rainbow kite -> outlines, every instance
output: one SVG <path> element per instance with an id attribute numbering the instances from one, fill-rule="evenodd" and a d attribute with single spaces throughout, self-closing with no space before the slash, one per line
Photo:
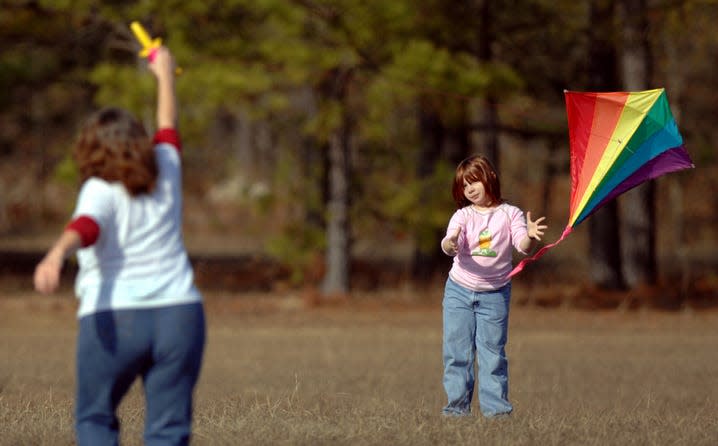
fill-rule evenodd
<path id="1" fill-rule="evenodd" d="M 510 272 L 510 277 L 521 271 L 526 264 L 541 257 L 546 251 L 559 243 L 572 232 L 573 228 L 605 204 L 622 193 L 647 181 L 668 173 L 694 167 L 684 146 L 683 141 L 669 107 L 665 92 L 663 88 L 645 91 L 593 93 L 565 91 L 565 96 L 569 131 L 571 191 L 568 223 L 559 240 L 543 247 L 532 256 L 524 259 Z"/>

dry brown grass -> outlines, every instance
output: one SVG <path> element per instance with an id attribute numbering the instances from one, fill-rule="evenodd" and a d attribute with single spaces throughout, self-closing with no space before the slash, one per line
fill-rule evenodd
<path id="1" fill-rule="evenodd" d="M 717 312 L 665 313 L 653 311 L 601 312 L 513 307 L 509 346 L 512 399 L 516 413 L 509 419 L 491 422 L 479 416 L 449 420 L 439 416 L 444 399 L 441 383 L 441 320 L 439 303 L 415 305 L 409 299 L 361 297 L 307 310 L 299 297 L 209 295 L 207 299 L 209 335 L 204 366 L 196 398 L 194 445 L 425 445 L 462 444 L 539 445 L 718 445 L 718 359 L 718 316 Z M 75 302 L 66 294 L 52 299 L 17 293 L 0 299 L 0 445 L 61 445 L 73 443 L 72 420 L 74 373 Z M 141 444 L 143 403 L 140 385 L 136 385 L 121 406 L 123 445 Z"/>

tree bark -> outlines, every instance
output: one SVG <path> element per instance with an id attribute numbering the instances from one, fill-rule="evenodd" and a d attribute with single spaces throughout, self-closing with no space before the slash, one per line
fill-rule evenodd
<path id="1" fill-rule="evenodd" d="M 418 118 L 421 143 L 417 166 L 417 176 L 420 180 L 430 178 L 434 173 L 439 159 L 447 160 L 452 165 L 456 165 L 470 154 L 470 141 L 468 119 L 465 114 L 461 122 L 455 122 L 452 126 L 447 126 L 442 122 L 440 112 L 435 105 L 427 104 L 420 104 Z M 438 241 L 442 239 L 445 233 L 445 226 L 434 230 L 430 237 L 432 241 L 431 247 L 428 251 L 419 238 L 420 234 L 414 235 L 419 242 L 413 253 L 411 269 L 412 279 L 416 281 L 427 281 L 442 265 L 446 265 L 447 258 L 440 248 Z M 437 194 L 436 190 L 425 186 L 421 191 L 420 202 L 430 202 L 431 196 Z M 450 190 L 446 189 L 443 193 L 450 194 Z"/>
<path id="2" fill-rule="evenodd" d="M 482 136 L 482 146 L 480 150 L 490 161 L 496 170 L 500 171 L 499 160 L 500 162 L 499 149 L 499 130 L 498 101 L 495 95 L 490 90 L 483 101 L 483 104 L 479 114 L 480 120 L 485 126 L 486 129 Z M 494 40 L 492 25 L 493 21 L 491 5 L 493 3 L 489 0 L 480 0 L 480 29 L 478 49 L 478 58 L 482 63 L 487 64 L 491 63 L 493 59 L 492 45 Z"/>
<path id="3" fill-rule="evenodd" d="M 589 218 L 590 253 L 590 277 L 593 285 L 600 288 L 613 289 L 621 289 L 625 288 L 624 280 L 621 267 L 621 243 L 618 219 L 618 207 L 615 200 L 609 203 Z M 617 66 L 616 43 L 611 39 L 615 34 L 614 20 L 615 14 L 615 0 L 589 0 L 590 11 L 589 50 L 588 68 L 590 89 L 598 91 L 608 91 L 615 90 L 619 87 Z"/>
<path id="4" fill-rule="evenodd" d="M 334 296 L 345 294 L 349 291 L 350 261 L 349 212 L 349 181 L 350 173 L 348 132 L 345 127 L 336 132 L 331 138 L 329 145 L 329 200 L 327 206 L 327 236 L 326 273 L 322 287 L 323 295 L 328 296 Z"/>
<path id="5" fill-rule="evenodd" d="M 328 91 L 331 98 L 338 101 L 342 104 L 342 120 L 338 128 L 334 130 L 328 145 L 329 153 L 328 181 L 327 226 L 326 230 L 327 242 L 325 265 L 326 272 L 322 286 L 322 293 L 328 297 L 337 296 L 348 293 L 350 278 L 351 247 L 349 214 L 350 204 L 350 180 L 351 176 L 350 143 L 351 126 L 348 112 L 345 101 L 346 87 L 349 80 L 350 73 L 342 70 L 336 70 L 330 77 Z"/>
<path id="6" fill-rule="evenodd" d="M 444 127 L 439 112 L 430 104 L 420 102 L 418 109 L 418 124 L 421 142 L 417 164 L 417 176 L 420 180 L 431 176 L 441 155 L 441 149 L 444 136 Z M 441 260 L 443 255 L 437 241 L 435 248 L 428 252 L 422 248 L 419 240 L 412 255 L 411 274 L 413 281 L 423 281 L 430 277 L 436 266 Z M 428 190 L 425 186 L 421 191 L 422 196 L 419 202 L 425 202 L 424 198 L 435 191 Z M 434 235 L 437 240 L 441 240 L 444 232 L 438 231 Z M 415 238 L 420 238 L 420 234 L 415 234 Z"/>
<path id="7" fill-rule="evenodd" d="M 657 278 L 655 199 L 655 182 L 649 181 L 623 195 L 619 201 L 621 220 L 620 228 L 622 243 L 621 247 L 623 270 L 626 283 L 629 287 L 634 288 L 643 284 L 648 285 L 656 284 Z M 652 75 L 652 55 L 648 33 L 648 23 L 646 15 L 646 0 L 622 0 L 623 40 L 622 70 L 624 87 L 628 91 L 644 90 L 650 87 Z"/>
<path id="8" fill-rule="evenodd" d="M 590 254 L 590 275 L 591 283 L 598 288 L 609 289 L 624 289 L 625 286 L 621 270 L 620 245 L 618 222 L 617 202 L 613 200 L 599 210 L 589 218 Z"/>

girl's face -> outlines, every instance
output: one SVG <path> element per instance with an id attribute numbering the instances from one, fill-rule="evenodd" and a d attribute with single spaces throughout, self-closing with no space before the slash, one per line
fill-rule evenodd
<path id="1" fill-rule="evenodd" d="M 490 198 L 487 196 L 484 185 L 481 181 L 477 181 L 470 183 L 466 180 L 464 183 L 464 196 L 473 204 L 479 206 L 488 206 L 490 202 Z"/>

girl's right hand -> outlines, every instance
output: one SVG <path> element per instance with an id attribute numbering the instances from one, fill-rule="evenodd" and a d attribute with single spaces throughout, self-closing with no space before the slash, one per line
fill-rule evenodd
<path id="1" fill-rule="evenodd" d="M 449 237 L 444 239 L 443 246 L 444 251 L 451 256 L 456 255 L 458 247 L 458 238 L 462 229 L 460 227 L 456 229 L 454 234 Z"/>

